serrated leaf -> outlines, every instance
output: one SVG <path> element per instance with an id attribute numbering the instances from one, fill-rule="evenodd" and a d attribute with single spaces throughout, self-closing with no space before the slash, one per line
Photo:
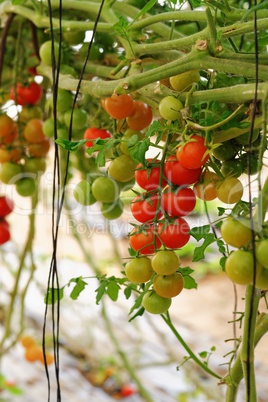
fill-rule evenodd
<path id="1" fill-rule="evenodd" d="M 139 295 L 136 299 L 134 304 L 130 310 L 129 314 L 131 314 L 135 309 L 139 308 L 142 302 L 143 296 L 143 294 Z"/>
<path id="2" fill-rule="evenodd" d="M 135 162 L 145 164 L 145 155 L 150 145 L 150 140 L 147 138 L 146 138 L 141 141 L 138 142 L 135 146 L 128 148 L 129 152 L 130 155 Z"/>
<path id="3" fill-rule="evenodd" d="M 179 272 L 184 276 L 190 275 L 190 274 L 195 271 L 192 268 L 188 267 L 181 267 L 178 269 L 178 273 Z"/>
<path id="4" fill-rule="evenodd" d="M 65 139 L 61 139 L 59 138 L 54 141 L 60 146 L 60 147 L 70 152 L 74 152 L 78 150 L 79 148 L 85 144 L 86 140 L 74 141 L 70 141 Z"/>
<path id="5" fill-rule="evenodd" d="M 193 262 L 196 262 L 201 260 L 205 258 L 205 251 L 208 246 L 214 242 L 215 242 L 215 238 L 213 233 L 209 233 L 206 237 L 203 243 L 200 247 L 196 247 L 194 251 L 193 260 Z"/>
<path id="6" fill-rule="evenodd" d="M 218 216 L 221 216 L 225 213 L 226 209 L 221 207 L 216 208 L 218 209 Z"/>
<path id="7" fill-rule="evenodd" d="M 94 291 L 97 293 L 96 298 L 96 304 L 98 305 L 100 301 L 106 292 L 107 280 L 103 280 L 100 284 L 100 286 Z"/>
<path id="8" fill-rule="evenodd" d="M 119 285 L 113 280 L 109 282 L 107 288 L 107 294 L 110 298 L 111 300 L 116 301 L 118 298 L 119 289 L 120 289 Z"/>
<path id="9" fill-rule="evenodd" d="M 88 284 L 84 281 L 83 281 L 82 277 L 80 277 L 75 279 L 75 283 L 76 283 L 70 295 L 70 297 L 74 300 L 76 300 L 79 296 L 81 292 L 86 288 L 84 287 Z"/>
<path id="10" fill-rule="evenodd" d="M 218 246 L 219 252 L 223 254 L 224 253 L 226 252 L 225 244 L 224 244 L 223 240 L 219 239 L 217 239 L 217 241 L 216 241 Z"/>
<path id="11" fill-rule="evenodd" d="M 206 225 L 198 227 L 193 227 L 190 231 L 190 235 L 192 236 L 198 241 L 207 236 L 210 230 L 210 225 Z"/>
<path id="12" fill-rule="evenodd" d="M 55 303 L 63 298 L 64 292 L 64 288 L 49 288 L 47 293 L 45 296 L 44 300 L 45 304 L 46 304 L 50 305 Z"/>
<path id="13" fill-rule="evenodd" d="M 132 286 L 130 285 L 131 286 L 127 286 L 124 290 L 124 294 L 127 300 L 128 299 L 129 299 L 131 295 L 132 291 Z"/>

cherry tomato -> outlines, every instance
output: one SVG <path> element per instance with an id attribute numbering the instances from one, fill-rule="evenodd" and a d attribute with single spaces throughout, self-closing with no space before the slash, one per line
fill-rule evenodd
<path id="1" fill-rule="evenodd" d="M 29 120 L 24 128 L 23 134 L 26 140 L 31 143 L 38 143 L 42 142 L 47 139 L 46 138 L 43 132 L 42 128 L 43 124 L 42 120 L 38 119 L 33 119 Z"/>
<path id="2" fill-rule="evenodd" d="M 233 141 L 225 141 L 215 148 L 213 149 L 212 153 L 214 157 L 218 160 L 222 161 L 226 161 L 231 159 L 234 158 L 237 153 L 237 149 L 234 144 Z"/>
<path id="3" fill-rule="evenodd" d="M 112 160 L 108 168 L 108 172 L 110 176 L 119 182 L 127 182 L 131 180 L 135 177 L 135 174 L 136 164 L 130 156 L 124 154 L 119 156 Z"/>
<path id="4" fill-rule="evenodd" d="M 73 191 L 73 195 L 76 201 L 80 204 L 84 206 L 92 205 L 96 202 L 96 198 L 93 196 L 91 183 L 90 183 L 86 180 L 81 180 L 75 187 Z"/>
<path id="5" fill-rule="evenodd" d="M 165 163 L 164 168 L 164 173 L 167 180 L 174 184 L 179 186 L 186 185 L 194 184 L 198 179 L 200 177 L 201 171 L 201 167 L 200 167 L 196 169 L 188 169 L 182 166 L 182 164 L 177 160 L 175 156 L 171 156 Z"/>
<path id="6" fill-rule="evenodd" d="M 203 137 L 196 135 L 191 135 L 188 142 L 185 144 L 178 146 L 176 153 L 177 158 L 184 168 L 189 169 L 197 169 L 204 165 L 208 161 L 209 157 L 206 146 L 204 145 L 205 141 Z"/>
<path id="7" fill-rule="evenodd" d="M 120 393 L 122 397 L 127 397 L 132 395 L 136 393 L 137 393 L 137 389 L 132 385 L 130 384 L 126 384 L 121 387 Z"/>
<path id="8" fill-rule="evenodd" d="M 119 195 L 119 189 L 116 182 L 111 178 L 104 176 L 100 176 L 95 179 L 92 184 L 92 193 L 95 199 L 100 202 L 105 203 L 111 203 L 118 199 Z"/>
<path id="9" fill-rule="evenodd" d="M 0 218 L 3 218 L 10 214 L 13 211 L 14 207 L 14 202 L 9 197 L 5 196 L 0 196 Z"/>
<path id="10" fill-rule="evenodd" d="M 257 276 L 255 286 L 260 289 L 263 290 L 268 290 L 268 269 L 264 267 L 263 267 L 259 275 Z"/>
<path id="11" fill-rule="evenodd" d="M 144 103 L 139 101 L 133 101 L 133 110 L 132 112 L 126 119 L 128 127 L 134 130 L 142 130 L 148 127 L 152 121 L 153 117 L 151 107 Z"/>
<path id="12" fill-rule="evenodd" d="M 50 148 L 50 143 L 49 139 L 45 138 L 43 141 L 36 143 L 29 143 L 28 146 L 29 156 L 40 158 L 46 156 Z"/>
<path id="13" fill-rule="evenodd" d="M 171 188 L 167 188 L 162 194 L 161 201 L 161 205 L 164 210 L 172 217 L 179 216 L 183 216 L 187 215 L 191 213 L 195 207 L 196 203 L 196 197 L 193 190 L 187 186 L 183 188 L 179 188 L 173 192 Z"/>
<path id="14" fill-rule="evenodd" d="M 5 184 L 14 184 L 18 179 L 22 177 L 22 166 L 18 164 L 10 162 L 5 162 L 0 165 L 0 180 Z"/>
<path id="15" fill-rule="evenodd" d="M 120 95 L 114 94 L 110 97 L 105 99 L 104 102 L 104 108 L 108 114 L 112 117 L 116 119 L 124 119 L 132 114 L 132 113 L 134 109 L 134 102 L 130 94 L 126 94 Z"/>
<path id="16" fill-rule="evenodd" d="M 165 247 L 173 249 L 177 249 L 182 247 L 187 244 L 190 238 L 190 234 L 189 233 L 190 229 L 189 225 L 185 219 L 180 217 L 168 224 L 160 222 L 158 226 L 158 234 L 161 240 Z"/>
<path id="17" fill-rule="evenodd" d="M 36 191 L 36 182 L 33 178 L 27 177 L 22 177 L 22 178 L 16 181 L 16 190 L 18 194 L 24 197 L 32 196 Z"/>
<path id="18" fill-rule="evenodd" d="M 152 314 L 163 314 L 167 312 L 167 311 L 170 307 L 172 302 L 172 298 L 164 298 L 157 294 L 157 293 L 153 291 L 149 291 L 144 294 L 142 301 L 142 305 L 146 311 Z"/>
<path id="19" fill-rule="evenodd" d="M 144 223 L 149 221 L 155 218 L 156 214 L 158 219 L 162 216 L 162 212 L 158 209 L 160 209 L 160 205 L 158 193 L 151 196 L 146 197 L 146 193 L 144 193 L 144 194 L 140 196 L 136 196 L 133 200 L 131 204 L 131 211 L 134 218 L 140 222 Z"/>
<path id="20" fill-rule="evenodd" d="M 84 139 L 88 139 L 92 141 L 88 141 L 84 144 L 88 147 L 92 147 L 94 143 L 92 140 L 96 140 L 97 138 L 106 139 L 111 137 L 111 135 L 109 131 L 104 129 L 99 129 L 95 127 L 91 127 L 91 128 L 86 129 L 84 133 Z"/>
<path id="21" fill-rule="evenodd" d="M 161 247 L 161 242 L 156 232 L 155 226 L 151 225 L 147 226 L 143 228 L 134 228 L 131 232 L 129 237 L 129 241 L 130 245 L 135 251 L 140 253 L 141 254 L 151 254 L 155 253 L 155 251 Z"/>
<path id="22" fill-rule="evenodd" d="M 37 104 L 42 97 L 43 93 L 43 89 L 40 85 L 33 81 L 27 86 L 23 86 L 21 83 L 17 83 L 16 88 L 12 87 L 10 95 L 10 99 L 14 100 L 16 104 L 23 106 L 27 104 L 33 105 Z"/>
<path id="23" fill-rule="evenodd" d="M 227 275 L 231 280 L 233 282 L 237 284 L 244 285 L 252 284 L 254 275 L 254 261 L 252 252 L 248 251 L 240 250 L 236 250 L 229 255 L 226 260 L 225 267 L 225 271 Z M 261 273 L 262 269 L 261 265 L 257 263 L 256 266 L 256 279 L 260 273 Z"/>
<path id="24" fill-rule="evenodd" d="M 13 129 L 14 122 L 13 119 L 6 114 L 1 114 L 0 117 L 0 136 L 1 138 L 7 136 Z"/>
<path id="25" fill-rule="evenodd" d="M 178 255 L 172 250 L 158 250 L 153 257 L 151 262 L 153 270 L 158 274 L 161 275 L 170 275 L 176 272 L 180 265 L 180 259 Z"/>
<path id="26" fill-rule="evenodd" d="M 39 54 L 42 62 L 47 65 L 52 66 L 52 41 L 50 40 L 42 43 L 39 50 Z M 57 63 L 59 55 L 59 43 L 54 41 L 53 43 L 55 58 L 56 63 Z"/>
<path id="27" fill-rule="evenodd" d="M 229 204 L 233 204 L 238 202 L 242 198 L 244 189 L 242 184 L 240 180 L 234 177 L 230 177 L 223 180 L 219 185 L 217 189 L 217 195 L 218 199 L 224 203 Z"/>
<path id="28" fill-rule="evenodd" d="M 86 111 L 84 109 L 78 108 L 74 108 L 72 112 L 72 110 L 67 110 L 64 114 L 64 121 L 65 125 L 69 128 L 71 120 L 71 114 L 72 116 L 72 126 L 73 130 L 81 130 L 85 128 L 87 124 L 87 119 L 88 115 Z"/>
<path id="29" fill-rule="evenodd" d="M 153 287 L 156 293 L 162 297 L 167 298 L 172 298 L 180 294 L 183 289 L 184 285 L 184 281 L 183 276 L 179 273 L 173 273 L 175 274 L 167 275 L 161 275 L 157 274 L 154 279 L 153 283 Z"/>
<path id="30" fill-rule="evenodd" d="M 126 276 L 131 282 L 136 283 L 144 283 L 150 280 L 153 274 L 153 271 L 150 258 L 146 257 L 142 256 L 144 257 L 136 257 L 131 260 L 126 264 L 125 268 L 125 272 Z"/>
<path id="31" fill-rule="evenodd" d="M 256 257 L 259 263 L 264 267 L 268 269 L 268 239 L 264 239 L 259 242 L 256 243 Z"/>
<path id="32" fill-rule="evenodd" d="M 214 172 L 209 171 L 205 171 L 200 177 L 198 182 L 194 184 L 193 190 L 197 197 L 202 200 L 206 201 L 210 201 L 215 199 L 216 197 L 217 199 L 217 185 L 219 178 Z"/>
<path id="33" fill-rule="evenodd" d="M 1 245 L 9 241 L 11 236 L 10 235 L 9 226 L 8 222 L 4 219 L 1 219 L 0 222 L 0 245 Z"/>
<path id="34" fill-rule="evenodd" d="M 144 189 L 148 191 L 158 189 L 159 187 L 161 188 L 165 187 L 166 183 L 167 182 L 163 179 L 161 183 L 160 182 L 161 171 L 160 166 L 157 166 L 160 161 L 158 160 L 147 159 L 146 162 L 146 168 L 144 168 L 142 164 L 140 164 L 136 167 L 135 176 L 136 181 L 139 186 Z"/>
<path id="35" fill-rule="evenodd" d="M 163 98 L 162 99 L 159 104 L 159 113 L 161 117 L 167 120 L 171 120 L 171 121 L 179 119 L 180 115 L 180 110 L 184 107 L 181 101 L 173 96 L 170 95 Z"/>
<path id="36" fill-rule="evenodd" d="M 169 81 L 172 88 L 179 92 L 185 91 L 189 91 L 191 86 L 194 82 L 198 82 L 200 78 L 200 75 L 198 70 L 191 70 L 186 72 L 170 77 Z"/>
<path id="37" fill-rule="evenodd" d="M 102 203 L 101 208 L 101 212 L 105 219 L 112 220 L 119 218 L 122 214 L 124 209 L 124 205 L 120 198 L 115 201 L 116 202 L 108 203 Z"/>
<path id="38" fill-rule="evenodd" d="M 243 172 L 243 165 L 240 159 L 232 159 L 230 160 L 225 161 L 227 162 L 222 163 L 221 170 L 222 174 L 226 177 L 230 177 L 230 176 L 238 178 L 239 177 L 240 177 Z"/>
<path id="39" fill-rule="evenodd" d="M 248 219 L 236 219 L 232 217 L 228 217 L 222 224 L 220 229 L 223 240 L 229 245 L 239 248 L 248 246 L 251 242 L 252 238 L 252 235 L 250 227 L 250 223 Z"/>

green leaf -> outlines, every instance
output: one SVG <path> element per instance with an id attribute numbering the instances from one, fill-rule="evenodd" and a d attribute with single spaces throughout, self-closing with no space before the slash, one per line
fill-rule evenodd
<path id="1" fill-rule="evenodd" d="M 63 298 L 64 292 L 64 287 L 62 288 L 49 288 L 47 293 L 45 296 L 44 300 L 45 304 L 51 305 L 52 304 L 56 302 L 61 300 Z"/>
<path id="2" fill-rule="evenodd" d="M 147 138 L 146 138 L 141 141 L 138 142 L 135 146 L 128 148 L 130 156 L 132 157 L 135 162 L 145 164 L 145 155 L 150 145 L 150 140 Z"/>
<path id="3" fill-rule="evenodd" d="M 224 244 L 223 240 L 219 239 L 216 240 L 218 246 L 219 252 L 223 254 L 226 252 L 225 244 Z"/>
<path id="4" fill-rule="evenodd" d="M 226 209 L 221 207 L 216 208 L 218 209 L 218 216 L 221 216 L 225 213 Z"/>
<path id="5" fill-rule="evenodd" d="M 139 295 L 136 299 L 134 304 L 130 310 L 129 314 L 130 314 L 136 309 L 140 307 L 142 302 L 143 296 L 143 294 Z"/>
<path id="6" fill-rule="evenodd" d="M 107 280 L 103 280 L 102 282 L 101 280 L 100 286 L 94 291 L 97 293 L 96 298 L 96 304 L 98 305 L 100 301 L 106 292 L 106 287 L 108 282 Z"/>
<path id="7" fill-rule="evenodd" d="M 12 0 L 12 4 L 15 5 L 22 5 L 27 2 L 26 1 L 26 0 Z"/>
<path id="8" fill-rule="evenodd" d="M 66 150 L 70 152 L 74 152 L 78 150 L 82 145 L 84 145 L 87 140 L 74 141 L 70 141 L 65 139 L 62 139 L 58 138 L 58 139 L 54 141 L 61 147 Z"/>
<path id="9" fill-rule="evenodd" d="M 196 247 L 194 251 L 193 260 L 193 262 L 196 262 L 201 260 L 205 258 L 205 254 L 204 254 L 207 247 L 214 242 L 215 242 L 215 238 L 213 233 L 211 233 L 207 235 L 203 243 L 200 247 Z"/>
<path id="10" fill-rule="evenodd" d="M 179 272 L 184 276 L 190 275 L 190 274 L 195 271 L 192 268 L 188 267 L 181 267 L 178 269 L 178 273 Z"/>
<path id="11" fill-rule="evenodd" d="M 206 358 L 208 356 L 208 352 L 207 351 L 203 351 L 199 353 L 199 356 L 202 358 Z"/>
<path id="12" fill-rule="evenodd" d="M 118 284 L 113 280 L 109 282 L 107 288 L 107 294 L 110 298 L 111 300 L 116 301 L 118 299 L 118 295 L 120 288 Z"/>
<path id="13" fill-rule="evenodd" d="M 158 0 L 149 0 L 148 2 L 140 11 L 136 16 L 133 21 L 133 22 L 140 18 L 140 17 L 146 13 L 154 6 L 157 1 Z"/>
<path id="14" fill-rule="evenodd" d="M 225 265 L 227 257 L 225 256 L 223 256 L 220 260 L 219 262 L 221 267 L 223 270 L 224 272 L 225 268 Z"/>
<path id="15" fill-rule="evenodd" d="M 184 288 L 187 289 L 197 289 L 197 284 L 194 278 L 188 275 L 186 276 L 184 276 Z"/>
<path id="16" fill-rule="evenodd" d="M 127 286 L 124 290 L 124 294 L 127 300 L 128 299 L 129 299 L 131 295 L 132 291 L 132 285 Z"/>
<path id="17" fill-rule="evenodd" d="M 198 227 L 193 227 L 190 231 L 190 235 L 192 236 L 198 241 L 207 236 L 210 230 L 210 225 L 206 225 Z"/>
<path id="18" fill-rule="evenodd" d="M 74 282 L 76 283 L 70 295 L 70 297 L 74 300 L 76 300 L 79 296 L 81 292 L 86 288 L 84 287 L 88 284 L 84 281 L 83 280 L 81 276 L 80 277 L 73 279 L 69 283 Z"/>
<path id="19" fill-rule="evenodd" d="M 102 167 L 105 166 L 106 160 L 105 156 L 105 152 L 103 148 L 98 152 L 98 154 L 96 158 L 96 162 L 98 167 Z"/>

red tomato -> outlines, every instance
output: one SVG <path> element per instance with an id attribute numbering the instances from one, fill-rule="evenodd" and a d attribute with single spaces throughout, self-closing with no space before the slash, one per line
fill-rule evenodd
<path id="1" fill-rule="evenodd" d="M 23 106 L 27 104 L 34 105 L 39 102 L 43 94 L 43 90 L 41 86 L 35 82 L 31 82 L 28 86 L 24 86 L 20 83 L 17 83 L 15 91 L 14 87 L 11 88 L 10 99 L 14 100 L 16 104 Z"/>
<path id="2" fill-rule="evenodd" d="M 141 254 L 151 254 L 155 253 L 155 251 L 161 247 L 161 242 L 157 234 L 154 225 L 144 227 L 141 231 L 140 228 L 135 228 L 131 231 L 129 239 L 130 246 L 137 252 Z"/>
<path id="3" fill-rule="evenodd" d="M 14 203 L 12 200 L 5 196 L 0 196 L 0 218 L 3 218 L 8 215 L 13 211 L 14 207 Z"/>
<path id="4" fill-rule="evenodd" d="M 209 154 L 206 154 L 207 150 L 204 144 L 205 140 L 203 137 L 196 135 L 191 135 L 188 142 L 183 145 L 178 147 L 176 154 L 178 160 L 185 168 L 190 169 L 198 169 L 206 163 L 209 158 Z"/>
<path id="5" fill-rule="evenodd" d="M 161 173 L 160 166 L 154 166 L 161 161 L 158 160 L 146 159 L 148 160 L 146 162 L 147 168 L 143 168 L 143 165 L 141 164 L 138 165 L 135 172 L 135 179 L 138 185 L 142 188 L 148 191 L 156 189 L 160 187 L 161 188 L 165 187 L 166 183 L 167 182 L 163 179 L 161 185 L 160 182 L 160 177 Z M 153 161 L 153 162 L 151 166 L 150 162 Z"/>
<path id="6" fill-rule="evenodd" d="M 0 245 L 1 245 L 9 241 L 10 239 L 10 235 L 9 226 L 8 222 L 4 219 L 1 219 L 0 222 Z"/>
<path id="7" fill-rule="evenodd" d="M 145 197 L 145 193 L 141 196 L 136 196 L 133 200 L 131 204 L 131 211 L 133 215 L 134 218 L 140 222 L 144 223 L 154 219 L 156 213 L 159 219 L 162 215 L 162 212 L 158 209 L 160 209 L 159 197 L 158 194 L 153 195 L 149 197 Z"/>
<path id="8" fill-rule="evenodd" d="M 196 196 L 191 188 L 179 188 L 178 190 L 174 191 L 170 188 L 164 191 L 161 198 L 161 206 L 167 213 L 173 217 L 178 216 L 183 216 L 187 215 L 191 213 L 195 207 L 196 203 Z"/>
<path id="9" fill-rule="evenodd" d="M 132 385 L 130 384 L 126 384 L 121 387 L 120 393 L 122 397 L 127 397 L 132 395 L 136 393 L 137 393 L 137 389 Z"/>
<path id="10" fill-rule="evenodd" d="M 153 117 L 151 107 L 144 103 L 139 101 L 133 101 L 133 110 L 132 112 L 126 119 L 128 127 L 134 130 L 142 130 L 148 127 L 152 121 Z"/>
<path id="11" fill-rule="evenodd" d="M 183 166 L 182 165 L 176 158 L 175 156 L 172 156 L 168 158 L 169 159 L 165 162 L 164 169 L 164 173 L 167 180 L 176 185 L 188 185 L 193 184 L 197 181 L 201 174 L 201 167 L 200 167 L 196 169 L 188 169 Z"/>
<path id="12" fill-rule="evenodd" d="M 168 248 L 177 249 L 183 247 L 188 242 L 190 238 L 190 233 L 189 235 L 190 228 L 186 220 L 180 217 L 168 224 L 163 222 L 159 223 L 158 228 L 158 234 L 163 244 Z"/>
<path id="13" fill-rule="evenodd" d="M 126 94 L 120 95 L 114 94 L 110 97 L 105 99 L 104 102 L 104 108 L 110 116 L 116 119 L 123 119 L 129 116 L 130 116 L 133 111 L 134 107 L 134 102 L 130 94 Z"/>
<path id="14" fill-rule="evenodd" d="M 98 138 L 104 139 L 109 138 L 110 138 L 111 135 L 109 131 L 104 129 L 100 129 L 93 127 L 86 129 L 84 133 L 84 139 L 87 139 L 94 140 Z M 94 143 L 93 141 L 88 141 L 84 144 L 88 147 L 92 147 Z"/>

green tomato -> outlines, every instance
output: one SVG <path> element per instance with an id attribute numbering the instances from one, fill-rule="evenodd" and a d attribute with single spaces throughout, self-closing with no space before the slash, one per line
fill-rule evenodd
<path id="1" fill-rule="evenodd" d="M 59 113 L 63 113 L 66 111 L 71 109 L 73 104 L 73 96 L 71 92 L 60 88 L 58 89 L 57 100 L 57 110 Z M 52 93 L 49 99 L 48 98 L 48 103 L 50 107 L 53 107 L 53 95 Z"/>
<path id="2" fill-rule="evenodd" d="M 240 180 L 234 177 L 227 177 L 220 183 L 216 190 L 217 195 L 218 199 L 224 203 L 229 204 L 234 204 L 241 200 L 244 190 L 243 186 Z"/>
<path id="3" fill-rule="evenodd" d="M 49 66 L 52 66 L 52 41 L 51 40 L 44 42 L 40 47 L 39 52 L 40 58 L 43 63 Z M 54 49 L 55 59 L 56 63 L 57 63 L 59 55 L 59 45 L 58 43 L 54 41 Z"/>
<path id="4" fill-rule="evenodd" d="M 75 108 L 73 109 L 72 122 L 72 128 L 75 130 L 81 130 L 86 127 L 87 123 L 88 115 L 86 111 L 80 108 Z M 71 118 L 72 109 L 68 110 L 64 113 L 64 122 L 65 124 L 69 129 Z"/>
<path id="5" fill-rule="evenodd" d="M 94 204 L 96 202 L 96 198 L 94 196 L 92 192 L 91 184 L 86 180 L 81 180 L 75 187 L 73 193 L 74 197 L 79 204 L 86 206 Z"/>
<path id="6" fill-rule="evenodd" d="M 243 173 L 247 174 L 254 175 L 258 173 L 259 171 L 259 155 L 256 155 L 252 153 L 245 153 L 241 155 L 240 159 L 243 169 Z M 250 166 L 250 171 L 249 169 Z"/>
<path id="7" fill-rule="evenodd" d="M 176 272 L 180 265 L 180 259 L 178 255 L 172 250 L 161 250 L 156 252 L 152 259 L 152 267 L 154 271 L 158 274 L 163 275 L 170 275 Z"/>
<path id="8" fill-rule="evenodd" d="M 174 76 L 169 78 L 170 84 L 174 90 L 179 91 L 177 92 L 189 91 L 193 83 L 197 83 L 200 79 L 200 75 L 198 70 L 191 70 Z"/>
<path id="9" fill-rule="evenodd" d="M 45 172 L 46 168 L 46 159 L 44 158 L 34 158 L 35 157 L 24 160 L 26 161 L 23 168 L 24 172 L 29 173 L 38 174 L 42 175 Z"/>
<path id="10" fill-rule="evenodd" d="M 254 261 L 252 252 L 248 251 L 240 250 L 236 250 L 229 255 L 226 260 L 225 267 L 225 271 L 227 275 L 231 281 L 237 284 L 244 285 L 253 284 L 254 268 Z M 256 279 L 260 273 L 262 269 L 261 265 L 257 263 L 256 266 Z"/>
<path id="11" fill-rule="evenodd" d="M 95 179 L 92 184 L 92 192 L 97 201 L 99 201 L 103 203 L 112 203 L 119 198 L 119 189 L 117 185 L 116 181 L 108 177 L 102 176 L 100 176 Z"/>
<path id="12" fill-rule="evenodd" d="M 162 99 L 159 104 L 159 112 L 162 118 L 173 121 L 179 119 L 180 115 L 180 111 L 184 106 L 181 101 L 173 96 L 167 96 L 163 98 Z"/>
<path id="13" fill-rule="evenodd" d="M 268 290 L 268 269 L 264 267 L 263 267 L 261 271 L 261 272 L 256 279 L 256 281 L 255 286 L 259 289 L 264 290 Z"/>
<path id="14" fill-rule="evenodd" d="M 126 276 L 131 282 L 136 283 L 144 283 L 150 280 L 153 274 L 153 272 L 150 258 L 146 257 L 136 257 L 131 260 L 126 264 L 125 268 L 125 272 Z"/>
<path id="15" fill-rule="evenodd" d="M 268 269 L 268 239 L 264 239 L 259 242 L 256 243 L 256 257 L 259 263 L 264 267 Z"/>
<path id="16" fill-rule="evenodd" d="M 212 153 L 215 158 L 221 161 L 226 161 L 234 158 L 237 153 L 237 149 L 232 141 L 225 141 L 217 147 L 213 149 Z"/>
<path id="17" fill-rule="evenodd" d="M 17 181 L 16 182 L 16 190 L 18 194 L 24 197 L 32 196 L 36 191 L 36 181 L 32 178 L 24 177 Z"/>
<path id="18" fill-rule="evenodd" d="M 109 220 L 113 220 L 119 218 L 122 214 L 124 209 L 124 205 L 122 201 L 119 199 L 112 203 L 103 203 L 101 207 L 101 212 L 104 217 Z"/>
<path id="19" fill-rule="evenodd" d="M 5 184 L 15 184 L 17 180 L 21 178 L 22 176 L 22 166 L 11 162 L 5 162 L 0 165 L 0 181 Z"/>
<path id="20" fill-rule="evenodd" d="M 155 292 L 153 291 L 148 291 L 148 292 L 144 294 L 142 301 L 142 305 L 146 311 L 152 314 L 163 314 L 167 312 L 170 307 L 172 302 L 171 298 L 166 298 L 162 297 Z"/>
<path id="21" fill-rule="evenodd" d="M 229 176 L 235 177 L 237 178 L 241 176 L 243 172 L 243 167 L 242 162 L 238 159 L 234 159 L 232 160 L 228 160 L 222 163 L 221 170 L 222 174 L 226 177 L 231 177 Z"/>
<path id="22" fill-rule="evenodd" d="M 68 44 L 73 45 L 77 45 L 83 43 L 85 38 L 85 32 L 83 31 L 67 31 L 63 32 L 63 38 Z"/>
<path id="23" fill-rule="evenodd" d="M 53 138 L 54 136 L 54 119 L 52 118 L 48 118 L 43 122 L 42 129 L 45 136 L 49 138 Z"/>
<path id="24" fill-rule="evenodd" d="M 223 240 L 229 245 L 237 248 L 246 247 L 250 244 L 252 239 L 252 235 L 250 227 L 250 221 L 247 219 L 235 219 L 232 217 L 228 217 L 222 224 L 220 229 Z"/>
<path id="25" fill-rule="evenodd" d="M 136 164 L 130 156 L 126 155 L 120 155 L 111 161 L 108 170 L 109 175 L 114 179 L 119 182 L 127 182 L 133 179 L 135 175 L 135 172 Z"/>
<path id="26" fill-rule="evenodd" d="M 252 134 L 252 138 L 249 137 L 251 137 L 250 132 L 240 135 L 234 139 L 234 140 L 240 144 L 245 145 L 250 145 L 250 142 L 253 143 L 258 139 L 259 135 L 259 129 L 254 129 Z"/>

